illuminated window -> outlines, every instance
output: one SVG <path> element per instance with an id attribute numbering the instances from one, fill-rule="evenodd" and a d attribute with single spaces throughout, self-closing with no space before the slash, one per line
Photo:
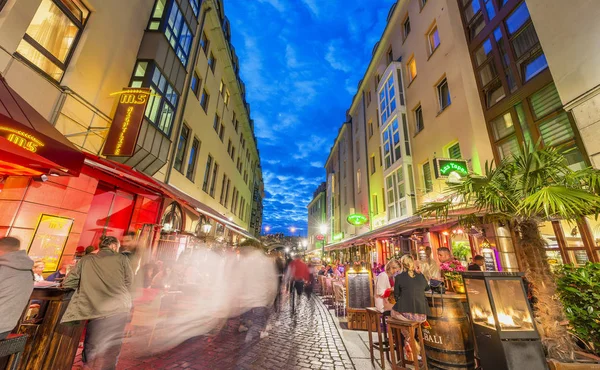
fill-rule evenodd
<path id="1" fill-rule="evenodd" d="M 434 26 L 432 30 L 429 32 L 428 37 L 429 49 L 429 53 L 431 54 L 439 47 L 440 43 L 439 35 L 438 31 L 437 26 Z"/>
<path id="2" fill-rule="evenodd" d="M 192 181 L 194 181 L 196 166 L 199 151 L 200 145 L 200 141 L 196 138 L 194 138 L 193 141 L 190 152 L 189 156 L 187 169 L 186 173 L 186 177 Z"/>
<path id="3" fill-rule="evenodd" d="M 149 87 L 151 90 L 151 95 L 148 102 L 145 113 L 146 118 L 163 133 L 169 137 L 170 134 L 179 96 L 177 92 L 153 62 L 143 61 L 138 61 L 134 69 L 134 73 L 130 85 L 132 87 Z"/>
<path id="4" fill-rule="evenodd" d="M 178 144 L 175 158 L 174 167 L 177 171 L 182 172 L 183 165 L 185 153 L 187 149 L 188 139 L 189 141 L 189 135 L 190 131 L 188 127 L 184 124 L 181 132 Z"/>
<path id="5" fill-rule="evenodd" d="M 416 78 L 417 74 L 416 60 L 413 58 L 411 58 L 407 64 L 407 68 L 409 77 L 409 83 L 411 82 Z"/>
<path id="6" fill-rule="evenodd" d="M 385 130 L 382 135 L 383 139 L 383 152 L 385 168 L 388 168 L 399 159 L 400 159 L 402 154 L 401 151 L 400 132 L 399 127 L 398 120 L 396 117 L 392 122 Z"/>
<path id="7" fill-rule="evenodd" d="M 42 0 L 23 38 L 17 48 L 16 53 L 22 57 L 28 62 L 56 81 L 60 81 L 66 69 L 71 56 L 90 13 L 88 9 L 78 0 Z"/>
<path id="8" fill-rule="evenodd" d="M 186 22 L 184 17 L 176 1 L 173 1 L 165 28 L 165 34 L 171 45 L 176 52 L 178 57 L 185 67 L 187 66 L 192 40 L 192 35 L 189 27 Z"/>
<path id="9" fill-rule="evenodd" d="M 148 27 L 149 30 L 158 30 L 160 29 L 161 21 L 163 17 L 165 11 L 166 1 L 168 0 L 156 0 L 154 8 L 150 20 Z"/>
<path id="10" fill-rule="evenodd" d="M 357 192 L 360 193 L 361 193 L 361 171 L 362 170 L 358 169 L 356 174 L 357 188 Z"/>

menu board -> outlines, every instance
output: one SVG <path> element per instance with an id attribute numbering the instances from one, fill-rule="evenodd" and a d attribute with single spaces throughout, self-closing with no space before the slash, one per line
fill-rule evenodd
<path id="1" fill-rule="evenodd" d="M 349 309 L 363 309 L 372 306 L 372 280 L 370 271 L 361 271 L 357 272 L 353 270 L 349 270 L 347 274 L 347 304 Z"/>
<path id="2" fill-rule="evenodd" d="M 482 251 L 483 258 L 484 256 L 485 271 L 497 271 L 496 262 L 494 254 L 494 251 L 491 249 L 486 249 Z"/>
<path id="3" fill-rule="evenodd" d="M 28 253 L 29 257 L 36 261 L 39 260 L 43 261 L 45 265 L 44 272 L 53 272 L 58 270 L 60 260 L 70 232 L 74 219 L 62 217 L 52 215 L 42 214 L 39 221 L 31 243 L 28 249 Z"/>

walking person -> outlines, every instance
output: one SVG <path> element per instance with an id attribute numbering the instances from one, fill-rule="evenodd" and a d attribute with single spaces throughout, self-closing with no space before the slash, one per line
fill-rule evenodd
<path id="1" fill-rule="evenodd" d="M 20 250 L 20 240 L 13 237 L 4 237 L 0 239 L 0 340 L 5 339 L 8 335 L 15 327 L 24 309 L 27 305 L 34 286 L 34 279 L 32 270 L 34 263 L 27 255 L 25 250 Z"/>
<path id="2" fill-rule="evenodd" d="M 297 255 L 295 259 L 289 264 L 288 269 L 288 273 L 291 278 L 290 291 L 292 307 L 292 313 L 296 312 L 295 311 L 294 303 L 296 294 L 300 298 L 304 290 L 304 286 L 310 279 L 310 275 L 308 267 L 302 260 L 301 256 Z"/>
<path id="3" fill-rule="evenodd" d="M 115 237 L 109 236 L 101 240 L 98 253 L 84 256 L 66 278 L 63 287 L 76 290 L 62 319 L 61 323 L 88 320 L 82 356 L 83 361 L 88 368 L 107 370 L 116 368 L 121 348 L 124 330 L 132 305 L 129 288 L 132 283 L 133 275 L 129 261 L 126 256 L 118 253 L 120 243 Z"/>
<path id="4" fill-rule="evenodd" d="M 425 291 L 429 289 L 429 285 L 423 274 L 416 272 L 413 258 L 409 255 L 404 255 L 400 261 L 403 271 L 395 277 L 394 292 L 396 302 L 391 312 L 391 316 L 396 319 L 408 321 L 415 321 L 421 323 L 426 321 L 428 307 L 425 295 Z M 407 329 L 402 329 L 402 334 L 406 340 L 404 348 L 410 359 L 414 353 L 420 353 L 419 343 L 415 341 L 417 348 L 411 349 L 408 339 L 411 334 Z"/>

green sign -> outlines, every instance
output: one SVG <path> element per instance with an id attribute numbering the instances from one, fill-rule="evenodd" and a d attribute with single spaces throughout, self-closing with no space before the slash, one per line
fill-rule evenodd
<path id="1" fill-rule="evenodd" d="M 455 172 L 461 176 L 466 176 L 470 173 L 467 165 L 467 161 L 462 159 L 441 159 L 437 158 L 434 163 L 436 178 L 444 178 L 449 176 L 453 172 Z"/>
<path id="2" fill-rule="evenodd" d="M 342 231 L 341 233 L 335 234 L 332 236 L 332 240 L 335 241 L 339 241 L 343 239 L 344 235 L 344 234 Z"/>
<path id="3" fill-rule="evenodd" d="M 363 225 L 367 223 L 368 219 L 365 215 L 357 213 L 356 214 L 352 214 L 347 217 L 347 222 L 351 224 L 351 225 L 358 226 Z"/>

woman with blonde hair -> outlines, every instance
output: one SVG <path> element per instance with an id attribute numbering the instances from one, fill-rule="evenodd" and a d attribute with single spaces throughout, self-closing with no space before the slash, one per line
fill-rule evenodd
<path id="1" fill-rule="evenodd" d="M 394 275 L 400 268 L 399 264 L 395 259 L 391 259 L 385 266 L 385 271 L 381 272 L 377 277 L 375 281 L 375 305 L 376 309 L 380 312 L 389 314 L 393 306 L 393 304 L 389 302 L 388 298 L 389 298 L 392 292 L 392 287 L 390 281 Z"/>
<path id="2" fill-rule="evenodd" d="M 415 260 L 409 255 L 404 255 L 400 261 L 402 266 L 403 272 L 396 276 L 394 287 L 394 294 L 396 302 L 391 312 L 392 317 L 400 320 L 422 322 L 426 321 L 428 308 L 425 295 L 425 291 L 429 289 L 429 285 L 423 274 L 419 273 L 415 270 Z M 406 340 L 405 349 L 410 357 L 411 349 L 408 340 Z M 409 331 L 403 329 L 402 334 L 406 339 L 410 335 Z M 416 352 L 419 353 L 420 349 L 417 342 Z"/>
<path id="3" fill-rule="evenodd" d="M 32 271 L 34 275 L 34 281 L 37 282 L 43 281 L 45 280 L 42 274 L 45 268 L 45 263 L 41 260 L 36 260 L 33 267 Z"/>

